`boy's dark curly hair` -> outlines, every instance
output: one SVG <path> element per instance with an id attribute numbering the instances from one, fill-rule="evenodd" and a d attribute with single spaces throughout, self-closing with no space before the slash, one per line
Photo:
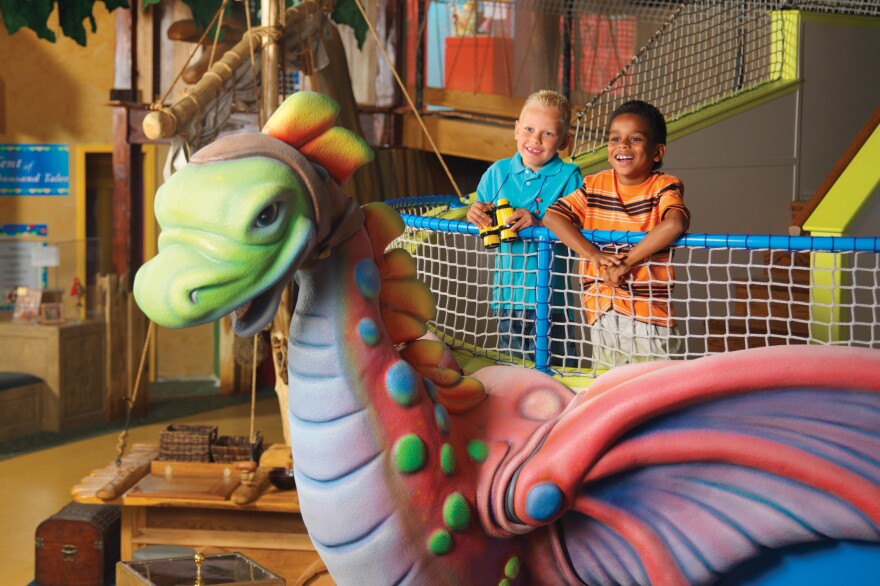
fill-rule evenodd
<path id="1" fill-rule="evenodd" d="M 649 138 L 653 144 L 666 144 L 667 136 L 667 131 L 665 119 L 662 113 L 653 105 L 640 100 L 632 100 L 624 103 L 617 107 L 611 114 L 608 125 L 609 128 L 614 119 L 623 114 L 634 114 L 639 116 L 648 123 L 650 134 Z M 653 164 L 652 170 L 659 169 L 662 165 L 662 160 Z"/>

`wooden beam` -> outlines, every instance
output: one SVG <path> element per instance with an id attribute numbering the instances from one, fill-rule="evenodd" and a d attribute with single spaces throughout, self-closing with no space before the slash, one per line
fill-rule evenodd
<path id="1" fill-rule="evenodd" d="M 423 121 L 427 130 L 431 135 L 441 154 L 457 156 L 486 161 L 494 161 L 512 156 L 515 151 L 515 146 L 512 123 L 496 124 L 487 122 L 437 117 L 424 117 Z M 404 116 L 403 129 L 403 144 L 407 147 L 421 150 L 432 151 L 431 146 L 411 112 Z"/>
<path id="2" fill-rule="evenodd" d="M 119 274 L 99 275 L 97 285 L 97 294 L 104 303 L 100 315 L 104 322 L 105 350 L 104 379 L 105 383 L 105 416 L 108 421 L 126 419 L 128 407 L 127 398 L 134 397 L 134 387 L 147 330 L 147 319 L 137 307 L 130 289 Z M 147 383 L 148 377 L 141 376 L 135 404 L 132 407 L 132 416 L 143 416 L 147 414 L 149 405 L 149 388 Z"/>
<path id="3" fill-rule="evenodd" d="M 111 267 L 113 272 L 118 275 L 129 273 L 131 269 L 128 252 L 130 247 L 130 236 L 129 229 L 131 209 L 130 186 L 131 156 L 131 150 L 127 140 L 128 123 L 127 110 L 123 107 L 114 107 L 112 113 L 113 147 L 112 161 L 113 177 L 112 212 L 112 246 Z"/>
<path id="4" fill-rule="evenodd" d="M 252 30 L 245 34 L 240 42 L 227 52 L 223 56 L 209 71 L 211 75 L 205 74 L 189 91 L 186 95 L 166 110 L 153 111 L 146 115 L 143 121 L 143 130 L 147 138 L 153 140 L 173 137 L 179 130 L 181 125 L 197 114 L 200 106 L 214 97 L 245 59 L 250 59 L 251 43 L 255 54 L 261 51 L 269 38 L 266 32 Z"/>
<path id="5" fill-rule="evenodd" d="M 142 261 L 142 224 L 143 218 L 142 207 L 143 197 L 142 182 L 143 176 L 139 146 L 128 142 L 128 109 L 122 105 L 112 108 L 112 124 L 114 141 L 112 158 L 113 166 L 112 227 L 113 225 L 111 265 L 113 272 L 119 275 L 128 275 L 130 280 Z"/>
<path id="6" fill-rule="evenodd" d="M 429 105 L 445 107 L 455 110 L 477 114 L 488 117 L 496 117 L 514 120 L 518 118 L 526 99 L 509 96 L 489 94 L 483 94 L 438 88 L 425 87 L 424 92 L 425 103 Z"/>
<path id="7" fill-rule="evenodd" d="M 115 32 L 113 86 L 111 93 L 111 100 L 118 101 L 126 101 L 135 102 L 134 95 L 135 86 L 133 82 L 136 76 L 137 61 L 136 44 L 136 34 L 137 12 L 130 9 L 119 8 L 114 13 Z"/>

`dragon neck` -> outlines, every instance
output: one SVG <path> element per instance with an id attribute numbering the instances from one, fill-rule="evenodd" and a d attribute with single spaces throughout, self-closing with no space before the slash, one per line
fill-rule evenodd
<path id="1" fill-rule="evenodd" d="M 396 475 L 390 473 L 389 448 L 392 444 L 384 414 L 390 412 L 389 373 L 410 368 L 401 358 L 383 328 L 379 302 L 380 278 L 367 232 L 362 227 L 324 258 L 297 273 L 299 291 L 289 338 L 289 408 L 292 449 L 300 506 L 315 546 L 334 576 L 349 577 L 355 584 L 368 573 L 376 579 L 360 583 L 379 583 L 389 570 L 388 563 L 401 566 L 390 574 L 403 575 L 417 567 L 430 573 L 413 544 L 421 542 L 411 521 L 400 513 L 411 507 Z M 411 417 L 430 417 L 430 410 L 413 409 Z M 351 548 L 370 553 L 365 560 L 350 554 Z M 444 580 L 431 580 L 440 585 Z"/>
<path id="2" fill-rule="evenodd" d="M 481 548 L 485 540 L 475 519 L 468 523 L 479 464 L 468 455 L 475 433 L 469 432 L 470 426 L 454 427 L 441 398 L 449 391 L 458 414 L 480 404 L 486 396 L 481 384 L 428 360 L 431 352 L 414 350 L 434 343 L 420 339 L 434 306 L 429 289 L 417 280 L 413 260 L 403 249 L 385 250 L 404 228 L 400 217 L 383 203 L 366 206 L 364 227 L 296 275 L 300 287 L 289 338 L 289 405 L 292 451 L 301 512 L 315 546 L 338 584 L 421 583 L 441 586 L 474 582 L 464 578 L 472 560 L 487 558 Z M 512 541 L 494 553 L 495 562 L 508 557 Z M 449 528 L 456 528 L 455 547 L 446 540 Z M 427 373 L 442 373 L 434 383 Z M 465 517 L 453 515 L 453 508 Z"/>
<path id="3" fill-rule="evenodd" d="M 320 255 L 307 267 L 300 270 L 296 276 L 299 289 L 296 308 L 291 321 L 289 339 L 289 365 L 291 380 L 291 414 L 313 422 L 334 420 L 366 407 L 369 400 L 365 393 L 365 375 L 375 367 L 377 360 L 384 362 L 400 359 L 391 344 L 371 344 L 373 331 L 380 339 L 382 321 L 377 297 L 379 281 L 369 241 L 363 228 L 359 229 L 341 244 L 332 248 L 328 255 Z M 338 232 L 332 232 L 326 242 L 331 241 Z M 310 390 L 313 386 L 316 390 L 314 396 Z"/>

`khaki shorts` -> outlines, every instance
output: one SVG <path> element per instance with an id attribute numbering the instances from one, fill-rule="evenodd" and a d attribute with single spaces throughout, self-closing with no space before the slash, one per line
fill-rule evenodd
<path id="1" fill-rule="evenodd" d="M 676 327 L 669 328 L 642 322 L 614 311 L 610 311 L 601 315 L 591 327 L 591 333 L 593 368 L 604 369 L 630 363 L 675 359 L 681 348 L 682 343 Z"/>

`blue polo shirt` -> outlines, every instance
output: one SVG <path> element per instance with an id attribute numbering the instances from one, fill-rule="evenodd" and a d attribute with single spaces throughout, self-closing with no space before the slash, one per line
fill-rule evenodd
<path id="1" fill-rule="evenodd" d="M 495 205 L 501 197 L 508 199 L 512 208 L 525 208 L 538 218 L 542 218 L 548 207 L 558 199 L 576 190 L 583 183 L 579 167 L 575 164 L 563 162 L 557 154 L 546 164 L 537 171 L 532 171 L 523 165 L 521 156 L 518 152 L 514 157 L 497 161 L 483 174 L 477 189 L 477 200 Z M 536 301 L 537 244 L 517 241 L 512 243 L 504 243 L 496 250 L 493 298 L 493 309 L 534 309 Z M 566 302 L 561 292 L 565 287 L 564 279 L 556 278 L 553 303 L 558 308 Z M 560 273 L 568 272 L 566 263 L 557 256 L 556 271 Z"/>

